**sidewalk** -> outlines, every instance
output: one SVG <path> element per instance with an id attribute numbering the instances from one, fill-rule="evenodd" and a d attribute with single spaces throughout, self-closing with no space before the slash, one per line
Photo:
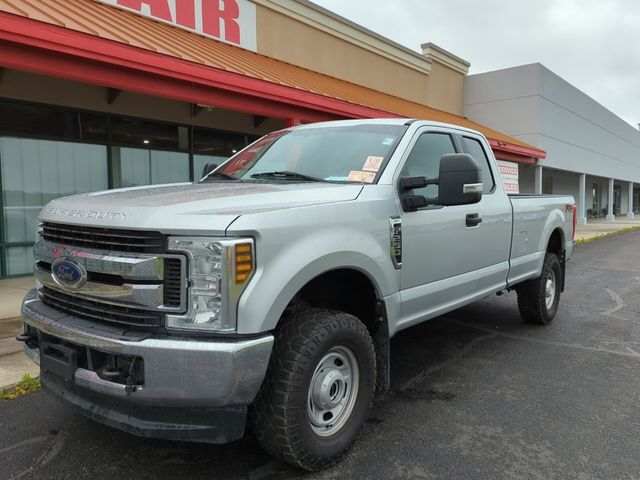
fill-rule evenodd
<path id="1" fill-rule="evenodd" d="M 40 368 L 25 356 L 21 343 L 15 341 L 15 336 L 21 332 L 21 322 L 19 318 L 21 301 L 29 289 L 33 288 L 34 284 L 33 276 L 21 278 L 0 280 L 0 391 L 6 389 L 20 381 L 23 375 L 27 373 L 32 376 L 37 376 Z M 591 219 L 587 225 L 577 226 L 576 231 L 576 240 L 582 243 L 611 233 L 629 228 L 640 228 L 640 218 L 631 220 L 624 217 L 618 217 L 615 222 L 611 223 L 598 219 Z"/>
<path id="2" fill-rule="evenodd" d="M 579 243 L 582 242 L 589 241 L 602 236 L 630 228 L 635 228 L 640 229 L 640 217 L 636 217 L 635 219 L 627 219 L 626 216 L 618 216 L 614 222 L 607 222 L 603 219 L 588 219 L 588 225 L 578 225 L 576 228 L 576 239 Z"/>
<path id="3" fill-rule="evenodd" d="M 0 392 L 11 387 L 20 381 L 25 373 L 35 377 L 39 376 L 39 367 L 26 357 L 23 351 L 23 345 L 15 340 L 15 336 L 21 333 L 20 305 L 27 291 L 34 287 L 34 277 L 26 277 L 0 280 Z"/>

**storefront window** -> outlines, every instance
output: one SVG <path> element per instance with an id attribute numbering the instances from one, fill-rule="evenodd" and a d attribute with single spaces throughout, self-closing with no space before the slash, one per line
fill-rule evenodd
<path id="1" fill-rule="evenodd" d="M 185 151 L 189 151 L 189 131 L 187 127 L 178 126 L 169 124 L 157 123 L 139 119 L 113 117 L 111 120 L 111 138 L 113 144 L 135 147 L 139 147 L 153 149 L 164 149 Z"/>
<path id="2" fill-rule="evenodd" d="M 209 162 L 221 164 L 256 138 L 242 134 L 227 133 L 192 127 L 98 113 L 84 112 L 57 106 L 32 104 L 10 101 L 0 101 L 0 172 L 2 192 L 0 207 L 0 276 L 28 274 L 33 271 L 33 250 L 38 215 L 43 206 L 53 199 L 78 193 L 116 188 L 180 182 L 189 182 L 192 167 L 195 179 L 199 179 L 204 165 Z"/>
<path id="3" fill-rule="evenodd" d="M 6 249 L 7 255 L 7 275 L 19 275 L 33 272 L 34 264 L 33 249 L 32 245 L 27 247 L 10 247 Z"/>
<path id="4" fill-rule="evenodd" d="M 218 165 L 220 165 L 230 157 L 222 156 L 193 155 L 194 172 L 194 176 L 196 180 L 200 180 L 202 177 L 202 173 L 205 165 L 212 162 Z"/>
<path id="5" fill-rule="evenodd" d="M 0 134 L 10 136 L 27 136 L 52 138 L 83 141 L 100 142 L 106 141 L 107 135 L 106 116 L 102 115 L 68 110 L 56 107 L 48 107 L 7 103 L 0 103 Z"/>
<path id="6" fill-rule="evenodd" d="M 34 242 L 38 214 L 44 205 L 56 198 L 73 194 L 108 189 L 106 146 L 44 140 L 0 137 L 0 158 L 2 174 L 4 230 L 4 239 L 7 244 Z M 6 249 L 7 255 L 7 274 L 15 274 L 32 272 L 29 254 L 31 247 L 10 247 Z"/>
<path id="7" fill-rule="evenodd" d="M 246 146 L 247 138 L 243 135 L 215 132 L 203 129 L 194 129 L 193 136 L 193 166 L 194 176 L 196 180 L 200 180 L 204 166 L 208 163 L 212 162 L 219 165 Z"/>
<path id="8" fill-rule="evenodd" d="M 112 147 L 113 183 L 115 188 L 168 183 L 184 182 L 189 181 L 189 157 L 187 153 L 118 147 Z"/>

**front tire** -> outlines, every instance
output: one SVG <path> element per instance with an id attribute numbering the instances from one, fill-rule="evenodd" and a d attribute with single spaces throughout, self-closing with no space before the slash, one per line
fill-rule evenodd
<path id="1" fill-rule="evenodd" d="M 523 319 L 528 323 L 544 325 L 549 324 L 556 315 L 559 303 L 561 290 L 561 266 L 557 255 L 552 253 L 546 252 L 542 272 L 539 277 L 525 282 L 517 287 L 517 294 L 519 311 Z"/>
<path id="2" fill-rule="evenodd" d="M 376 368 L 373 342 L 364 324 L 354 316 L 340 312 L 310 309 L 292 315 L 282 320 L 277 330 L 274 348 L 265 380 L 251 410 L 250 423 L 254 434 L 265 450 L 288 463 L 310 471 L 325 469 L 338 460 L 356 440 L 370 412 L 376 383 Z"/>

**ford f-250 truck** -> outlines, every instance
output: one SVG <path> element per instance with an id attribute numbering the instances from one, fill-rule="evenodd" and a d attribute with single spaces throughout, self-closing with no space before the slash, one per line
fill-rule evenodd
<path id="1" fill-rule="evenodd" d="M 323 469 L 341 456 L 355 440 L 370 411 L 375 390 L 389 387 L 389 341 L 397 332 L 487 296 L 515 289 L 520 313 L 526 321 L 545 325 L 554 318 L 564 283 L 566 261 L 573 249 L 575 210 L 572 196 L 508 196 L 504 191 L 492 150 L 480 133 L 450 125 L 422 121 L 394 119 L 332 122 L 282 130 L 265 136 L 219 166 L 208 166 L 200 182 L 123 189 L 79 195 L 52 201 L 41 211 L 35 253 L 36 288 L 23 300 L 25 351 L 40 366 L 43 388 L 93 419 L 140 436 L 218 443 L 240 439 L 248 426 L 266 450 L 289 463 L 311 470 Z"/>

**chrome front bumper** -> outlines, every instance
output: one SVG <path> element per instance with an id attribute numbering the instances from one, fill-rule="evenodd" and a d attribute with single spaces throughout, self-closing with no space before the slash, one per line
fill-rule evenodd
<path id="1" fill-rule="evenodd" d="M 96 372 L 79 367 L 73 375 L 73 383 L 78 387 L 107 396 L 118 397 L 135 404 L 171 407 L 211 407 L 244 406 L 251 404 L 261 385 L 266 372 L 274 339 L 270 334 L 250 339 L 208 339 L 164 337 L 160 338 L 151 337 L 136 341 L 128 341 L 122 334 L 122 329 L 109 328 L 55 310 L 42 303 L 33 289 L 26 297 L 22 306 L 22 315 L 24 323 L 47 335 L 76 346 L 94 349 L 108 354 L 138 357 L 144 361 L 144 384 L 128 392 L 124 385 L 100 378 Z M 40 355 L 37 348 L 30 348 L 28 341 L 24 347 L 28 356 L 38 363 Z"/>

